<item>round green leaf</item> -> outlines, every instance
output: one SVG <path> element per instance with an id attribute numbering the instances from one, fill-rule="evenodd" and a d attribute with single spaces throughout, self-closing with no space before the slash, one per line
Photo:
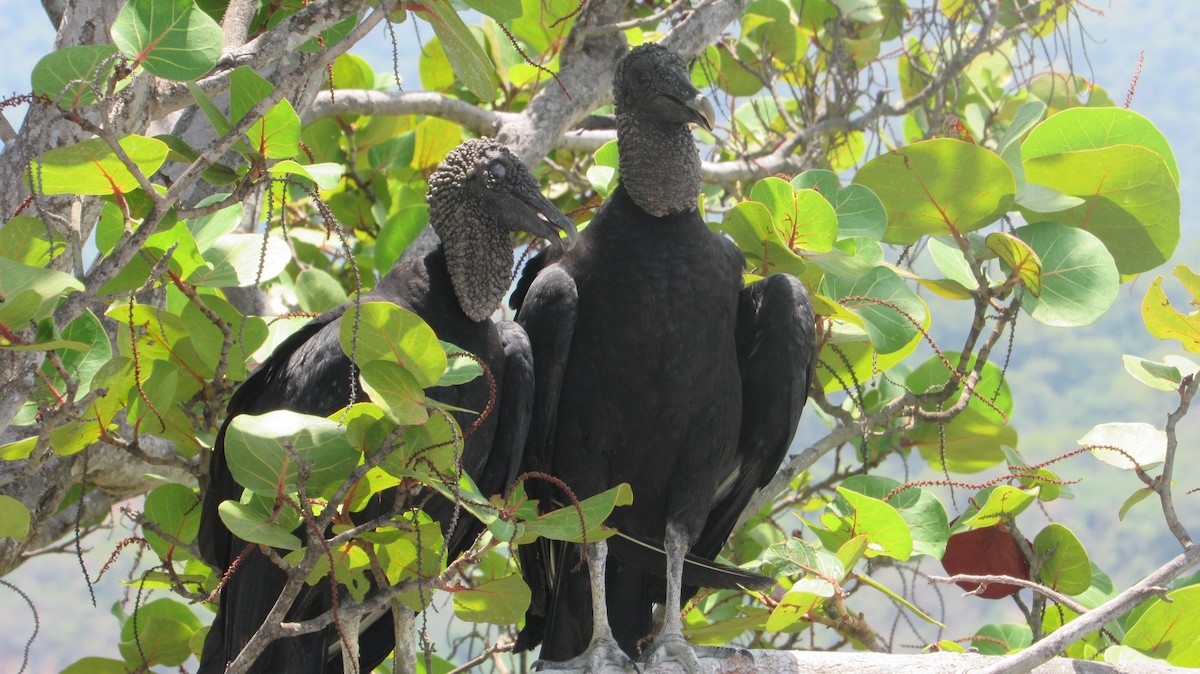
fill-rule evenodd
<path id="1" fill-rule="evenodd" d="M 117 50 L 111 43 L 66 46 L 43 57 L 35 66 L 31 74 L 31 84 L 35 94 L 48 96 L 55 106 L 67 109 L 77 109 L 94 104 L 97 99 L 97 89 L 102 90 L 115 65 L 110 58 Z"/>
<path id="2" fill-rule="evenodd" d="M 1091 564 L 1084 546 L 1068 528 L 1054 522 L 1039 532 L 1033 543 L 1035 552 L 1041 560 L 1040 575 L 1042 584 L 1069 595 L 1079 594 L 1090 588 L 1092 580 Z"/>
<path id="3" fill-rule="evenodd" d="M 144 507 L 144 517 L 167 534 L 184 543 L 189 543 L 195 539 L 198 530 L 200 516 L 199 499 L 192 489 L 176 482 L 157 487 L 146 496 Z M 165 559 L 169 550 L 178 557 L 181 552 L 186 559 L 186 551 L 175 547 L 175 543 L 169 543 L 155 532 L 148 529 L 145 532 L 146 540 L 159 556 Z"/>
<path id="4" fill-rule="evenodd" d="M 519 574 L 512 574 L 481 583 L 470 589 L 462 589 L 452 592 L 455 616 L 469 622 L 503 625 L 511 625 L 523 617 L 530 603 L 531 591 Z"/>
<path id="5" fill-rule="evenodd" d="M 1076 442 L 1081 446 L 1091 446 L 1096 445 L 1118 447 L 1123 453 L 1107 449 L 1098 448 L 1090 450 L 1095 457 L 1113 466 L 1132 471 L 1135 467 L 1134 460 L 1143 470 L 1151 468 L 1165 461 L 1167 440 L 1166 433 L 1147 423 L 1132 422 L 1130 423 L 1106 423 L 1095 426 Z"/>
<path id="6" fill-rule="evenodd" d="M 1160 659 L 1166 659 L 1170 664 L 1181 667 L 1200 667 L 1200 611 L 1194 610 L 1200 600 L 1200 586 L 1194 585 L 1167 593 L 1170 603 L 1156 599 L 1127 632 L 1123 644 Z"/>
<path id="7" fill-rule="evenodd" d="M 913 539 L 907 525 L 895 508 L 884 502 L 839 486 L 836 490 L 854 512 L 850 519 L 853 535 L 866 535 L 868 542 L 867 558 L 884 555 L 906 562 L 913 552 Z"/>
<path id="8" fill-rule="evenodd" d="M 1041 294 L 1036 296 L 1026 295 L 1022 305 L 1023 309 L 1038 322 L 1057 327 L 1074 327 L 1092 324 L 1112 306 L 1117 297 L 1119 282 L 1117 265 L 1101 241 L 1086 231 L 1051 222 L 1042 222 L 1018 228 L 1015 232 L 1016 237 L 1027 244 L 1041 261 Z"/>
<path id="9" fill-rule="evenodd" d="M 949 533 L 948 517 L 944 507 L 932 493 L 918 488 L 912 488 L 899 492 L 884 502 L 895 508 L 908 527 L 913 540 L 913 552 L 941 559 Z M 842 482 L 841 487 L 881 500 L 886 499 L 901 483 L 891 478 L 876 476 L 856 475 L 848 478 Z"/>
<path id="10" fill-rule="evenodd" d="M 1012 205 L 1017 186 L 1012 172 L 1001 158 L 987 149 L 958 140 L 945 138 L 919 142 L 874 158 L 855 174 L 854 183 L 864 185 L 878 196 L 888 214 L 889 222 L 883 240 L 888 243 L 911 244 L 925 236 L 963 234 L 983 227 L 999 219 Z"/>
<path id="11" fill-rule="evenodd" d="M 293 532 L 299 518 L 283 518 L 284 522 L 277 522 L 278 518 L 269 510 L 265 512 L 254 503 L 248 505 L 227 500 L 218 505 L 218 514 L 223 523 L 233 535 L 245 541 L 285 550 L 298 550 L 302 544 L 300 540 Z"/>
<path id="12" fill-rule="evenodd" d="M 286 243 L 276 235 L 267 236 L 265 254 L 263 250 L 264 242 L 262 235 L 245 233 L 231 233 L 219 237 L 210 248 L 203 251 L 202 256 L 211 268 L 201 267 L 186 278 L 193 285 L 212 287 L 245 287 L 271 280 L 283 272 L 291 258 L 291 252 Z"/>
<path id="13" fill-rule="evenodd" d="M 113 24 L 111 32 L 114 44 L 126 55 L 149 72 L 165 79 L 183 81 L 197 79 L 211 70 L 221 53 L 223 46 L 223 34 L 220 26 L 191 0 L 129 0 L 121 10 Z"/>
<path id="14" fill-rule="evenodd" d="M 944 425 L 944 431 L 935 423 L 921 423 L 908 435 L 908 441 L 916 445 L 922 456 L 931 467 L 957 473 L 975 473 L 997 465 L 1004 461 L 1002 446 L 1016 446 L 1018 439 L 1017 431 L 1010 425 L 1002 424 L 975 408 L 969 407 Z"/>
<path id="15" fill-rule="evenodd" d="M 136 65 L 161 78 L 180 80 L 196 79 L 210 71 L 220 57 L 224 41 L 220 25 L 200 9 L 193 0 L 128 0 L 113 24 L 113 43 Z"/>
<path id="16" fill-rule="evenodd" d="M 119 649 L 126 662 L 136 667 L 144 665 L 163 665 L 176 668 L 191 656 L 190 640 L 194 632 L 202 627 L 200 621 L 185 604 L 171 599 L 161 598 L 138 607 L 123 625 L 121 631 Z"/>
<path id="17" fill-rule="evenodd" d="M 235 480 L 250 491 L 271 499 L 279 493 L 297 492 L 297 461 L 306 461 L 310 473 L 307 487 L 311 495 L 341 483 L 357 465 L 360 455 L 346 438 L 344 426 L 332 420 L 285 410 L 277 410 L 261 415 L 239 415 L 230 423 L 225 438 L 226 457 Z"/>
<path id="18" fill-rule="evenodd" d="M 1003 373 L 1000 368 L 989 362 L 984 364 L 978 381 L 975 386 L 975 395 L 971 397 L 968 406 L 987 418 L 999 423 L 1010 417 L 1013 411 L 1013 398 Z M 905 381 L 906 387 L 918 394 L 940 389 L 950 381 L 952 376 L 951 371 L 939 357 L 933 356 L 910 373 Z M 943 354 L 952 365 L 957 365 L 961 353 L 952 351 Z M 973 355 L 968 361 L 966 373 L 971 373 L 978 359 Z M 926 407 L 930 411 L 936 411 L 936 406 L 932 405 Z"/>
<path id="19" fill-rule="evenodd" d="M 1098 149 L 1118 145 L 1134 145 L 1144 147 L 1162 156 L 1176 182 L 1179 182 L 1179 171 L 1168 141 L 1152 122 L 1134 111 L 1116 107 L 1073 107 L 1056 113 L 1034 128 L 1021 146 L 1021 156 L 1026 160 L 1076 150 Z"/>
<path id="20" fill-rule="evenodd" d="M 83 290 L 83 285 L 71 275 L 49 269 L 25 265 L 0 257 L 0 324 L 19 330 L 27 326 L 29 322 L 42 320 L 52 312 L 61 294 L 66 292 Z"/>
<path id="21" fill-rule="evenodd" d="M 960 525 L 969 528 L 983 528 L 995 526 L 1000 523 L 1011 520 L 1036 501 L 1036 493 L 1007 485 L 1000 485 L 980 493 L 980 498 L 986 492 L 987 497 L 982 506 L 970 517 L 961 521 Z"/>
<path id="22" fill-rule="evenodd" d="M 810 170 L 800 174 L 791 181 L 792 186 L 798 189 L 812 189 L 821 194 L 834 208 L 837 219 L 837 235 L 839 239 L 851 237 L 863 237 L 877 241 L 882 238 L 887 225 L 887 214 L 881 201 L 871 190 L 862 185 L 853 184 L 842 187 L 836 174 L 826 170 Z"/>
<path id="23" fill-rule="evenodd" d="M 1177 391 L 1182 381 L 1182 374 L 1178 366 L 1167 363 L 1161 363 L 1126 354 L 1123 358 L 1125 369 L 1132 376 L 1146 385 L 1159 390 L 1171 392 Z"/>
<path id="24" fill-rule="evenodd" d="M 895 352 L 909 344 L 919 333 L 918 326 L 925 322 L 927 312 L 924 303 L 894 271 L 885 267 L 877 267 L 860 277 L 852 279 L 826 275 L 822 283 L 822 293 L 837 300 L 840 304 L 860 317 L 875 349 L 882 354 Z"/>
<path id="25" fill-rule="evenodd" d="M 40 186 L 40 191 L 47 194 L 111 195 L 128 193 L 138 187 L 138 182 L 103 139 L 95 138 L 72 145 L 48 151 L 39 157 L 31 171 Z M 119 139 L 119 144 L 143 175 L 149 176 L 161 167 L 169 151 L 168 146 L 160 140 L 134 135 Z"/>
<path id="26" fill-rule="evenodd" d="M 432 387 L 441 377 L 446 368 L 446 355 L 433 330 L 411 311 L 387 302 L 368 302 L 348 309 L 341 321 L 339 337 L 343 350 L 361 365 L 378 360 L 396 363 L 409 370 L 420 388 Z M 358 331 L 357 345 L 353 343 L 356 324 Z M 359 317 L 356 322 L 355 314 L 359 312 Z M 356 345 L 357 351 L 352 353 Z"/>
<path id="27" fill-rule="evenodd" d="M 972 645 L 978 648 L 979 652 L 986 655 L 1002 655 L 1027 648 L 1032 642 L 1032 634 L 1028 625 L 1015 623 L 987 624 L 975 634 L 986 639 L 973 640 Z"/>
<path id="28" fill-rule="evenodd" d="M 23 540 L 28 533 L 30 521 L 30 514 L 23 504 L 15 498 L 5 495 L 0 495 L 0 538 L 9 537 L 19 542 Z"/>
<path id="29" fill-rule="evenodd" d="M 295 281 L 295 290 L 301 309 L 306 312 L 321 313 L 340 305 L 348 299 L 344 290 L 334 277 L 322 269 L 311 267 L 300 272 Z"/>
<path id="30" fill-rule="evenodd" d="M 373 402 L 383 409 L 391 421 L 399 425 L 410 425 L 423 424 L 429 417 L 425 404 L 425 397 L 423 388 L 417 381 L 412 370 L 399 363 L 388 360 L 371 360 L 360 364 L 360 372 L 363 388 Z"/>
<path id="31" fill-rule="evenodd" d="M 1121 274 L 1134 274 L 1146 271 L 1166 262 L 1177 246 L 1180 235 L 1180 196 L 1178 187 L 1165 160 L 1158 153 L 1140 146 L 1118 145 L 1098 149 L 1071 151 L 1028 159 L 1024 161 L 1027 180 L 1084 200 L 1081 205 L 1054 213 L 1054 220 L 1089 231 L 1102 241 L 1112 255 Z"/>

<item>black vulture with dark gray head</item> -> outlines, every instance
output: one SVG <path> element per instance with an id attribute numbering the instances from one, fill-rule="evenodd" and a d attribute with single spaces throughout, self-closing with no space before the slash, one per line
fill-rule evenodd
<path id="1" fill-rule="evenodd" d="M 516 323 L 490 321 L 510 286 L 513 252 L 510 231 L 523 231 L 558 242 L 560 230 L 574 236 L 574 224 L 540 193 L 538 182 L 516 156 L 494 139 L 468 140 L 450 153 L 429 179 L 430 221 L 442 243 L 423 258 L 397 264 L 362 300 L 392 302 L 415 312 L 441 338 L 480 357 L 490 370 L 497 388 L 496 410 L 464 441 L 462 463 L 485 495 L 503 492 L 513 481 L 523 448 L 534 393 L 529 340 Z M 220 502 L 239 499 L 243 488 L 234 481 L 226 461 L 223 439 L 230 420 L 241 414 L 261 414 L 281 408 L 316 415 L 330 415 L 352 400 L 353 366 L 339 344 L 339 323 L 350 302 L 320 315 L 285 340 L 233 395 L 212 455 L 198 544 L 206 562 L 225 571 L 247 545 L 224 526 L 217 513 Z M 255 548 L 241 562 L 221 592 L 221 603 L 201 656 L 200 673 L 222 672 L 259 628 L 286 583 L 285 573 Z M 250 671 L 277 674 L 324 674 L 343 671 L 336 630 L 330 629 L 274 642 L 259 657 Z M 395 646 L 390 612 L 360 634 L 360 672 L 370 672 Z M 462 410 L 484 410 L 490 398 L 489 384 L 483 377 L 459 386 L 429 390 L 429 397 Z M 425 507 L 444 526 L 450 560 L 468 548 L 481 529 L 463 521 L 448 531 L 454 508 L 447 500 L 434 498 Z M 304 588 L 285 619 L 295 621 L 316 617 L 332 606 L 328 581 Z M 463 429 L 475 420 L 475 413 L 454 413 Z"/>
<path id="2" fill-rule="evenodd" d="M 794 277 L 778 274 L 744 288 L 744 257 L 730 241 L 710 231 L 697 210 L 702 164 L 688 124 L 713 125 L 713 108 L 692 83 L 684 60 L 664 47 L 650 43 L 634 49 L 620 61 L 613 79 L 621 181 L 570 250 L 533 260 L 513 299 L 532 344 L 536 370 L 535 402 L 523 467 L 556 475 L 582 499 L 625 481 L 633 487 L 633 505 L 615 510 L 608 521 L 621 535 L 588 546 L 588 573 L 573 571 L 582 547 L 544 541 L 520 548 L 522 569 L 534 596 L 516 649 L 528 649 L 541 642 L 542 667 L 598 669 L 607 662 L 628 666 L 652 631 L 652 604 L 664 603 L 665 619 L 643 659 L 651 665 L 673 660 L 693 672 L 702 666 L 682 635 L 679 605 L 699 587 L 769 586 L 771 580 L 712 563 L 752 493 L 770 480 L 788 450 L 805 403 L 815 357 L 814 317 L 807 292 Z M 552 486 L 529 481 L 528 490 L 545 506 L 567 500 Z"/>

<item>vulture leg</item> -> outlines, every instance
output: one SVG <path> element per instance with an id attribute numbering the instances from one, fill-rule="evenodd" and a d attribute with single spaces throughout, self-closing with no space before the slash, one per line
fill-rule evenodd
<path id="1" fill-rule="evenodd" d="M 608 550 L 606 541 L 601 540 L 587 545 L 587 559 L 591 590 L 591 594 L 593 634 L 590 643 L 582 653 L 569 661 L 555 662 L 540 660 L 534 663 L 533 669 L 570 670 L 582 668 L 585 673 L 602 672 L 607 664 L 626 670 L 640 671 L 635 663 L 622 650 L 613 636 L 608 617 L 605 581 L 605 573 Z"/>
<path id="2" fill-rule="evenodd" d="M 710 670 L 699 662 L 699 656 L 743 660 L 747 665 L 752 664 L 752 656 L 743 649 L 723 647 L 694 647 L 688 643 L 682 633 L 681 604 L 684 560 L 689 548 L 689 539 L 686 533 L 673 523 L 667 522 L 665 545 L 667 556 L 666 601 L 662 626 L 646 658 L 647 670 L 651 670 L 667 662 L 674 662 L 691 674 L 698 674 Z"/>

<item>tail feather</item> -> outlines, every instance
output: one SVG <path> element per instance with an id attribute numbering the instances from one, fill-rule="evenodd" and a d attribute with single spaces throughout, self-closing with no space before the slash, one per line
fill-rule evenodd
<path id="1" fill-rule="evenodd" d="M 771 588 L 776 581 L 772 578 L 720 563 L 689 553 L 685 558 L 683 572 L 684 585 L 717 589 L 735 589 L 742 588 L 764 590 Z M 619 532 L 608 540 L 609 554 L 629 564 L 640 567 L 656 577 L 666 578 L 666 553 L 661 544 L 655 544 Z"/>

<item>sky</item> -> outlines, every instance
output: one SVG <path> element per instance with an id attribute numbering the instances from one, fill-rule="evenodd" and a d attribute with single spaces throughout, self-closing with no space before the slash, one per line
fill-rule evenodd
<path id="1" fill-rule="evenodd" d="M 1200 134 L 1195 133 L 1196 110 L 1200 110 L 1200 34 L 1200 2 L 1171 0 L 1122 1 L 1088 0 L 1079 3 L 1085 34 L 1072 33 L 1066 46 L 1075 54 L 1075 71 L 1107 88 L 1114 101 L 1122 102 L 1138 67 L 1139 54 L 1145 55 L 1131 107 L 1154 122 L 1166 136 L 1174 150 L 1182 178 L 1184 242 L 1196 240 L 1194 220 L 1200 208 L 1200 193 L 1191 190 L 1195 176 L 1200 175 Z M 75 559 L 68 556 L 42 557 L 6 579 L 28 590 L 65 583 L 78 585 L 78 592 L 35 594 L 44 630 L 58 633 L 51 637 L 44 633 L 36 646 L 34 674 L 53 672 L 83 654 L 109 654 L 116 639 L 116 621 L 108 615 L 108 607 L 119 595 L 119 587 L 102 596 L 98 610 L 77 605 L 84 592 Z M 29 71 L 53 45 L 54 34 L 38 3 L 28 0 L 0 0 L 0 35 L 5 37 L 6 66 L 0 70 L 0 98 L 29 91 Z M 19 653 L 29 626 L 27 610 L 15 597 L 0 587 L 0 670 L 15 670 L 13 655 Z M 353 51 L 369 59 L 379 72 L 391 70 L 391 53 L 379 29 L 365 46 Z M 1122 292 L 1121 302 L 1139 302 L 1148 281 L 1142 278 L 1131 292 Z M 116 541 L 94 540 L 93 574 L 103 551 Z M 63 616 L 84 610 L 82 621 L 69 621 L 70 627 L 54 622 L 54 616 Z M 1146 338 L 1133 345 L 1117 345 L 1119 352 L 1136 353 L 1152 340 Z M 4 109 L 5 116 L 16 125 L 22 115 L 19 109 Z M 399 27 L 401 43 L 410 41 L 412 27 L 406 24 Z M 1200 260 L 1184 260 L 1179 253 L 1171 263 L 1188 262 L 1200 269 Z M 405 89 L 419 90 L 419 81 L 405 81 Z M 401 71 L 410 75 L 417 69 L 413 63 Z M 1106 532 L 1089 532 L 1105 541 Z M 1196 244 L 1180 248 L 1196 252 Z"/>

